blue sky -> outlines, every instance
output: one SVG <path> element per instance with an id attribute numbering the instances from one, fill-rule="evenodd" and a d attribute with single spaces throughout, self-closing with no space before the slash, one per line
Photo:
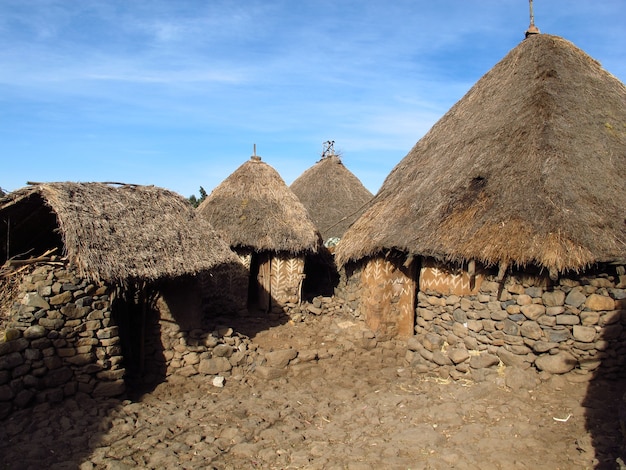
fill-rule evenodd
<path id="1" fill-rule="evenodd" d="M 288 184 L 321 158 L 322 142 L 333 139 L 345 165 L 375 194 L 389 172 L 436 121 L 523 38 L 530 21 L 528 0 L 127 0 L 0 0 L 0 188 L 13 191 L 31 181 L 111 181 L 162 186 L 188 197 L 202 186 L 209 192 L 251 156 L 253 150 L 277 170 Z M 626 83 L 626 0 L 534 0 L 535 23 L 543 33 L 563 36 L 592 56 L 621 81 Z"/>

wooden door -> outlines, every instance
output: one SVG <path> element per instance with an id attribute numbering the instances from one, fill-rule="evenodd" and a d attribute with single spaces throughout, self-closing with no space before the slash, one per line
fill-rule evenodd
<path id="1" fill-rule="evenodd" d="M 272 258 L 270 254 L 266 253 L 260 253 L 258 257 L 257 289 L 257 299 L 259 308 L 264 311 L 269 311 L 271 307 L 271 262 Z"/>
<path id="2" fill-rule="evenodd" d="M 295 257 L 294 255 L 286 254 L 275 254 L 272 259 L 271 268 L 271 296 L 275 305 L 282 307 L 289 303 L 298 304 L 301 300 L 301 293 L 304 276 L 304 272 L 305 260 L 304 256 Z"/>
<path id="3" fill-rule="evenodd" d="M 378 257 L 370 259 L 364 268 L 361 279 L 363 292 L 362 309 L 365 315 L 365 320 L 368 327 L 382 337 L 389 338 L 396 337 L 405 338 L 414 335 L 416 279 L 415 261 L 411 261 L 408 266 L 404 266 L 404 255 L 386 257 Z"/>

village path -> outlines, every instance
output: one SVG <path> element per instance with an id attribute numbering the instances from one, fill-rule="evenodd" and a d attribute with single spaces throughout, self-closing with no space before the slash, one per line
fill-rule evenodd
<path id="1" fill-rule="evenodd" d="M 173 377 L 133 400 L 95 400 L 80 396 L 55 405 L 44 404 L 18 412 L 0 424 L 0 469 L 98 469 L 121 470 L 134 468 L 235 469 L 259 468 L 268 469 L 528 469 L 619 468 L 621 439 L 614 403 L 620 390 L 619 383 L 570 382 L 565 377 L 554 377 L 531 387 L 507 379 L 506 371 L 496 370 L 484 375 L 483 380 L 450 380 L 409 370 L 403 360 L 407 347 L 400 342 L 377 343 L 363 333 L 362 325 L 351 319 L 328 315 L 258 329 L 251 340 L 258 348 L 273 349 L 295 348 L 304 356 L 314 349 L 319 359 L 288 366 L 277 378 L 255 373 L 240 377 L 227 377 L 225 387 L 216 387 L 208 379 Z"/>

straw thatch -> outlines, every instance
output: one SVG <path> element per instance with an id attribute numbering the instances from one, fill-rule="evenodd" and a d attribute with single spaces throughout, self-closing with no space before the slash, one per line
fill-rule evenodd
<path id="1" fill-rule="evenodd" d="M 452 261 L 476 260 L 488 265 L 536 265 L 553 273 L 582 269 L 596 262 L 624 262 L 626 256 L 626 87 L 597 62 L 566 40 L 548 35 L 532 35 L 516 47 L 439 120 L 387 177 L 372 206 L 346 233 L 337 250 L 338 261 L 344 263 L 395 248 L 405 252 Z"/>
<path id="2" fill-rule="evenodd" d="M 112 185 L 101 183 L 64 183 L 37 184 L 12 192 L 0 201 L 0 239 L 5 259 L 33 249 L 43 251 L 55 243 L 60 244 L 70 262 L 76 266 L 80 275 L 97 281 L 120 282 L 128 280 L 150 281 L 196 273 L 224 263 L 238 263 L 236 256 L 218 236 L 209 223 L 198 217 L 189 203 L 182 197 L 172 192 L 154 186 Z"/>
<path id="3" fill-rule="evenodd" d="M 253 157 L 238 168 L 217 187 L 211 193 L 197 209 L 200 215 L 210 222 L 232 248 L 249 248 L 255 251 L 280 251 L 294 254 L 317 251 L 320 244 L 320 237 L 305 208 L 274 169 L 257 157 Z"/>
<path id="4" fill-rule="evenodd" d="M 324 157 L 295 180 L 290 187 L 306 208 L 313 221 L 317 226 L 324 240 L 331 238 L 341 238 L 350 225 L 363 214 L 368 203 L 374 197 L 363 185 L 356 176 L 345 167 L 337 155 L 330 155 Z"/>

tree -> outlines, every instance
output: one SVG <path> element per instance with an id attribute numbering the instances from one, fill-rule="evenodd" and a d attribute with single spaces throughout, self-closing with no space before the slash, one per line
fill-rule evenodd
<path id="1" fill-rule="evenodd" d="M 191 195 L 188 199 L 189 203 L 195 208 L 199 206 L 206 198 L 207 197 L 207 193 L 201 185 L 199 189 L 200 198 L 198 198 L 194 195 Z"/>

